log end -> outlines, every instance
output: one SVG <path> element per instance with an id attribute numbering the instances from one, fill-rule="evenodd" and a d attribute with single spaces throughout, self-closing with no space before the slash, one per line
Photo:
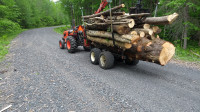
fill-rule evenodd
<path id="1" fill-rule="evenodd" d="M 130 23 L 128 24 L 129 28 L 133 28 L 135 25 L 135 21 L 132 19 L 131 18 L 128 22 Z"/>
<path id="2" fill-rule="evenodd" d="M 121 4 L 122 8 L 126 7 L 125 6 L 125 4 Z"/>
<path id="3" fill-rule="evenodd" d="M 161 51 L 159 59 L 160 64 L 163 66 L 167 64 L 171 59 L 175 53 L 175 49 L 174 45 L 168 42 L 166 42 L 162 45 L 163 49 Z"/>
<path id="4" fill-rule="evenodd" d="M 168 16 L 169 25 L 170 24 L 171 24 L 178 18 L 179 14 L 175 13 L 173 14 Z"/>
<path id="5" fill-rule="evenodd" d="M 125 47 L 126 49 L 130 49 L 132 46 L 132 44 L 126 43 L 125 42 Z"/>

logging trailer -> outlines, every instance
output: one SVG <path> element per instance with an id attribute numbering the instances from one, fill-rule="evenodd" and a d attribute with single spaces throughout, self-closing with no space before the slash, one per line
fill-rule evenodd
<path id="1" fill-rule="evenodd" d="M 141 9 L 141 0 L 138 0 L 136 7 L 131 7 L 128 15 L 123 12 L 114 12 L 117 10 L 126 6 L 124 4 L 120 5 L 103 12 L 101 12 L 110 1 L 111 0 L 100 0 L 102 1 L 98 10 L 92 15 L 86 16 L 82 16 L 83 20 L 87 26 L 81 26 L 81 25 L 74 27 L 73 25 L 73 30 L 68 30 L 63 32 L 63 38 L 59 41 L 59 45 L 60 49 L 68 48 L 67 49 L 69 53 L 74 53 L 78 46 L 83 46 L 84 50 L 90 51 L 90 59 L 91 63 L 95 65 L 99 64 L 100 67 L 104 69 L 109 69 L 113 67 L 115 60 L 124 62 L 128 65 L 137 65 L 140 60 L 151 62 L 159 64 L 163 66 L 167 64 L 174 54 L 175 48 L 171 43 L 163 40 L 159 38 L 157 34 L 161 32 L 161 29 L 157 26 L 150 27 L 150 24 L 153 25 L 171 24 L 178 16 L 176 13 L 172 15 L 155 18 L 151 17 L 147 17 L 150 15 L 150 11 L 147 9 Z M 110 29 L 110 31 L 107 30 Z"/>

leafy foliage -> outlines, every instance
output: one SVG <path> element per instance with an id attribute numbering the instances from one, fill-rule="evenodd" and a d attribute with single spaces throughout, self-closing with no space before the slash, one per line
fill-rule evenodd
<path id="1" fill-rule="evenodd" d="M 69 29 L 70 29 L 71 26 L 67 25 L 67 26 L 55 28 L 54 31 L 60 34 L 63 34 L 63 32 Z"/>
<path id="2" fill-rule="evenodd" d="M 64 12 L 63 8 L 59 2 L 55 3 L 49 0 L 0 0 L 0 60 L 7 54 L 8 50 L 8 46 L 7 46 L 10 42 L 16 35 L 22 31 L 22 27 L 24 29 L 40 27 L 57 25 L 66 24 L 67 18 L 66 14 Z"/>

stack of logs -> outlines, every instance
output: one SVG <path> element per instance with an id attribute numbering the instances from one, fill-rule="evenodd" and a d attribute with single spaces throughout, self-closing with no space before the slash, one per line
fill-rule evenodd
<path id="1" fill-rule="evenodd" d="M 113 41 L 111 30 L 111 24 L 112 22 L 113 26 L 115 45 L 120 49 L 124 49 L 126 55 L 131 59 L 135 59 L 147 61 L 159 64 L 163 66 L 167 64 L 174 54 L 175 52 L 175 48 L 173 44 L 164 40 L 160 39 L 158 34 L 161 32 L 161 29 L 157 26 L 154 25 L 165 25 L 170 24 L 175 21 L 178 16 L 177 12 L 171 15 L 159 17 L 147 17 L 151 15 L 149 14 L 151 13 L 128 14 L 124 12 L 115 12 L 119 9 L 125 7 L 124 3 L 111 9 L 112 11 L 112 16 L 110 16 L 110 10 L 109 10 L 96 14 L 81 17 L 84 19 L 84 20 L 86 28 L 87 38 L 88 40 L 92 41 L 93 44 L 97 43 L 100 44 L 113 47 L 114 46 Z"/>

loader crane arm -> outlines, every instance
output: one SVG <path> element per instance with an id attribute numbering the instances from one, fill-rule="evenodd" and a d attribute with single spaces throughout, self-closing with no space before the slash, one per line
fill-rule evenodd
<path id="1" fill-rule="evenodd" d="M 107 0 L 101 0 L 101 3 L 99 8 L 98 9 L 95 13 L 95 14 L 99 13 L 106 7 L 108 3 Z"/>

